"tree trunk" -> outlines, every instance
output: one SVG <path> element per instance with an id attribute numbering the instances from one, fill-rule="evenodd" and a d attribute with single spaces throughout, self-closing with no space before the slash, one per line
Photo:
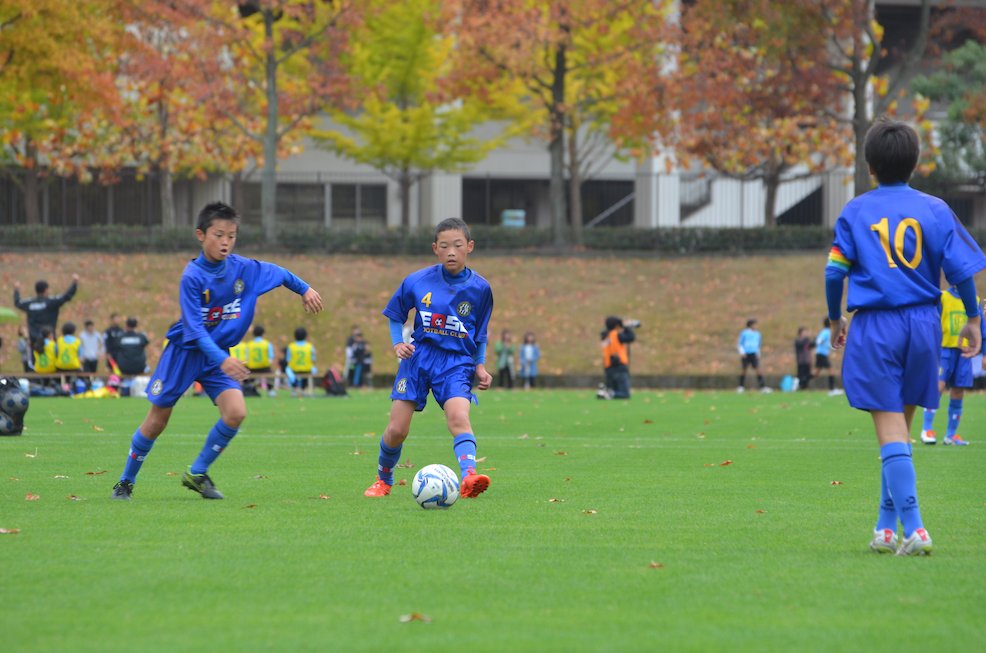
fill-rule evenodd
<path id="1" fill-rule="evenodd" d="M 39 177 L 37 169 L 37 151 L 30 139 L 25 141 L 25 159 L 27 163 L 24 172 L 23 192 L 24 196 L 24 207 L 27 225 L 34 226 L 41 224 L 41 216 L 39 202 Z"/>
<path id="2" fill-rule="evenodd" d="M 172 229 L 177 227 L 176 213 L 174 200 L 173 177 L 171 172 L 166 165 L 160 167 L 160 193 L 161 225 L 166 229 Z"/>
<path id="3" fill-rule="evenodd" d="M 398 181 L 401 206 L 401 226 L 404 234 L 410 233 L 410 194 L 412 186 L 412 179 L 409 171 L 405 170 L 400 173 Z"/>
<path id="4" fill-rule="evenodd" d="M 774 173 L 770 173 L 763 178 L 765 189 L 764 222 L 765 227 L 776 227 L 776 200 L 780 183 L 780 179 L 779 174 Z"/>
<path id="5" fill-rule="evenodd" d="M 550 139 L 549 143 L 550 167 L 549 197 L 554 245 L 564 245 L 566 241 L 565 233 L 566 213 L 564 179 L 565 153 L 565 115 L 564 111 L 566 56 L 565 46 L 560 45 L 555 53 L 554 77 L 552 85 L 552 104 L 549 112 L 550 126 Z"/>
<path id="6" fill-rule="evenodd" d="M 854 136 L 855 149 L 854 172 L 854 191 L 857 196 L 870 190 L 871 184 L 868 165 L 865 159 L 864 145 L 865 137 L 870 125 L 871 120 L 869 114 L 866 94 L 867 86 L 867 81 L 862 70 L 863 61 L 856 55 L 852 60 L 853 76 L 853 112 L 852 125 Z"/>
<path id="7" fill-rule="evenodd" d="M 277 63 L 275 53 L 272 48 L 268 48 L 266 55 L 266 87 L 267 113 L 265 131 L 263 140 L 264 158 L 261 180 L 261 219 L 265 240 L 270 244 L 276 244 L 277 240 L 276 194 L 277 190 L 276 177 L 278 141 L 278 118 Z M 264 9 L 264 18 L 265 36 L 267 44 L 274 44 L 273 33 L 274 11 L 270 9 Z"/>
<path id="8" fill-rule="evenodd" d="M 569 160 L 569 203 L 573 240 L 576 245 L 583 245 L 583 211 L 581 197 L 581 189 L 582 181 L 581 164 L 578 153 L 578 126 L 573 124 L 568 140 Z"/>

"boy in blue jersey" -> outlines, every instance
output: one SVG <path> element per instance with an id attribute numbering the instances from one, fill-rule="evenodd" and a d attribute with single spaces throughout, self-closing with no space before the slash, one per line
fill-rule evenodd
<path id="1" fill-rule="evenodd" d="M 274 264 L 240 257 L 231 253 L 235 244 L 239 217 L 234 209 L 218 201 L 207 205 L 199 212 L 195 234 L 202 245 L 202 253 L 186 265 L 180 282 L 179 297 L 182 317 L 167 332 L 168 343 L 150 380 L 147 396 L 152 405 L 145 419 L 133 436 L 127 461 L 119 482 L 113 487 L 112 498 L 130 500 L 137 474 L 150 450 L 167 425 L 174 406 L 189 387 L 198 381 L 220 411 L 220 418 L 212 428 L 198 457 L 183 475 L 182 484 L 207 499 L 223 499 L 207 473 L 209 467 L 234 437 L 247 413 L 240 382 L 250 374 L 247 365 L 229 355 L 228 350 L 242 340 L 252 322 L 257 301 L 260 296 L 282 285 L 301 296 L 305 311 L 315 313 L 323 309 L 319 293 L 289 271 Z"/>
<path id="2" fill-rule="evenodd" d="M 941 272 L 957 287 L 968 319 L 960 334 L 969 342 L 961 350 L 965 357 L 980 351 L 981 340 L 974 274 L 986 267 L 986 257 L 944 201 L 913 189 L 907 183 L 918 161 L 919 145 L 916 132 L 904 123 L 880 120 L 868 131 L 864 144 L 865 159 L 880 186 L 848 202 L 838 219 L 825 276 L 829 319 L 836 326 L 833 348 L 845 348 L 842 379 L 850 406 L 871 412 L 882 461 L 881 494 L 877 521 L 870 548 L 879 553 L 894 552 L 898 555 L 925 555 L 932 551 L 932 539 L 924 527 L 920 513 L 910 443 L 910 428 L 916 405 L 935 408 L 939 400 L 935 371 L 938 367 L 941 332 L 938 311 Z M 847 310 L 855 312 L 850 339 L 847 322 L 841 311 L 844 279 L 849 276 Z M 898 543 L 898 519 L 903 527 L 903 539 Z"/>
<path id="3" fill-rule="evenodd" d="M 377 479 L 363 494 L 369 497 L 389 496 L 394 480 L 393 471 L 400 459 L 402 444 L 408 435 L 413 414 L 425 407 L 429 389 L 444 411 L 462 476 L 460 495 L 471 499 L 486 490 L 490 482 L 489 476 L 476 473 L 476 443 L 469 416 L 474 377 L 479 390 L 487 390 L 493 378 L 485 367 L 488 326 L 494 304 L 489 282 L 465 265 L 475 245 L 465 221 L 450 217 L 436 226 L 433 251 L 441 263 L 410 274 L 402 283 L 383 311 L 390 320 L 390 330 L 393 348 L 400 361 L 393 389 L 390 417 L 380 442 Z M 412 343 L 404 343 L 402 330 L 410 309 L 415 309 Z"/>
<path id="4" fill-rule="evenodd" d="M 963 304 L 957 289 L 953 286 L 941 292 L 941 321 L 942 333 L 940 363 L 938 370 L 938 391 L 940 395 L 949 387 L 950 395 L 946 433 L 943 444 L 963 446 L 970 444 L 957 433 L 962 413 L 965 390 L 974 387 L 972 358 L 964 357 L 960 349 L 959 333 L 967 321 Z M 923 425 L 921 433 L 921 440 L 924 444 L 933 445 L 938 441 L 933 426 L 936 410 L 925 407 Z M 983 321 L 982 308 L 978 302 L 981 328 L 986 329 L 986 322 Z M 986 333 L 981 332 L 982 337 L 986 337 Z"/>

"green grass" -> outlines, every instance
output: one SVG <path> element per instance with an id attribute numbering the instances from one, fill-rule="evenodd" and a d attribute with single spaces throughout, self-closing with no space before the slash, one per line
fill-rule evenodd
<path id="1" fill-rule="evenodd" d="M 134 428 L 147 409 L 144 400 L 35 400 L 28 415 L 29 434 L 0 440 L 0 527 L 21 531 L 0 537 L 0 645 L 5 652 L 220 651 L 716 651 L 978 650 L 986 639 L 986 502 L 981 481 L 986 449 L 983 395 L 967 397 L 963 432 L 975 443 L 967 448 L 914 447 L 923 514 L 938 547 L 929 559 L 877 556 L 866 548 L 875 517 L 879 463 L 869 418 L 826 394 L 636 393 L 631 402 L 598 402 L 587 392 L 492 392 L 483 394 L 472 416 L 492 488 L 477 500 L 462 500 L 449 511 L 421 511 L 403 486 L 381 501 L 361 497 L 375 473 L 376 447 L 390 403 L 384 392 L 357 393 L 350 399 L 254 399 L 243 431 L 210 472 L 228 499 L 209 503 L 181 487 L 178 475 L 197 453 L 216 410 L 204 399 L 185 399 L 176 409 L 171 425 L 145 463 L 131 503 L 109 501 Z M 409 479 L 416 468 L 433 461 L 455 466 L 440 413 L 433 403 L 414 422 L 397 478 Z M 401 623 L 401 615 L 424 614 L 431 622 Z"/>

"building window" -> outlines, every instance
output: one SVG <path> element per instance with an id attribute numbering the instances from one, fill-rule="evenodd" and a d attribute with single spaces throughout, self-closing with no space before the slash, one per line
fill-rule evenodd
<path id="1" fill-rule="evenodd" d="M 348 229 L 359 229 L 371 226 L 380 227 L 386 226 L 387 210 L 387 187 L 383 184 L 331 184 L 331 224 L 333 228 Z"/>

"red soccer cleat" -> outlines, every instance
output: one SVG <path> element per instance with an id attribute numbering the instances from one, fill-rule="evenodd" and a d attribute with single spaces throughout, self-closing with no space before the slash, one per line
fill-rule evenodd
<path id="1" fill-rule="evenodd" d="M 393 486 L 388 484 L 377 477 L 373 484 L 366 490 L 364 492 L 364 496 L 369 497 L 383 497 L 389 495 Z"/>
<path id="2" fill-rule="evenodd" d="M 460 487 L 460 496 L 467 498 L 475 498 L 489 487 L 490 479 L 487 475 L 477 474 L 474 469 L 470 468 L 465 476 L 462 480 Z"/>

